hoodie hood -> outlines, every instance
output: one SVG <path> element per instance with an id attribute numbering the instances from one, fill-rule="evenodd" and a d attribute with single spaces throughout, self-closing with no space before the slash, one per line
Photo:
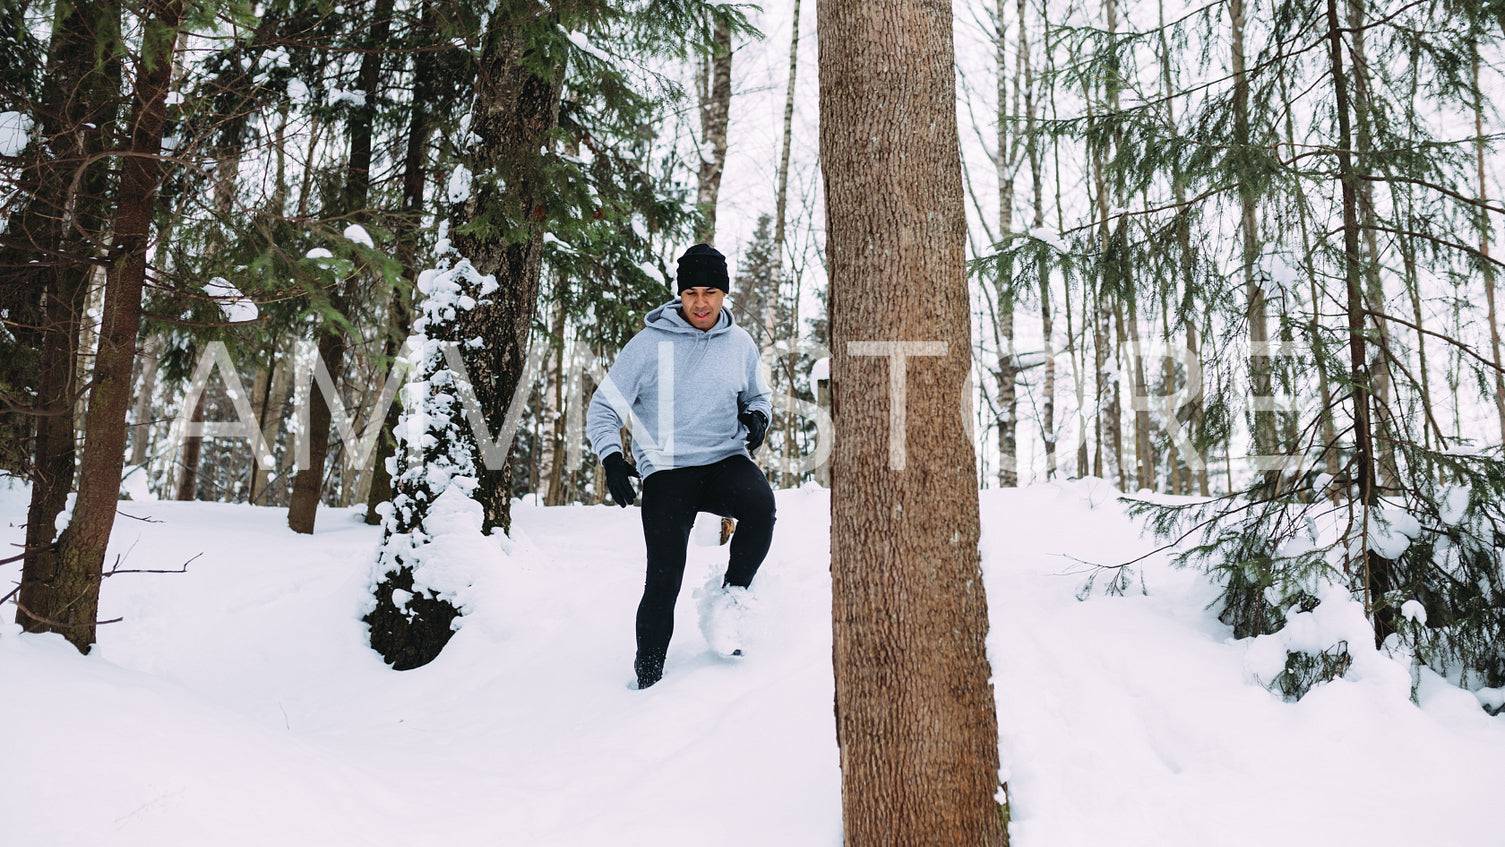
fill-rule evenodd
<path id="1" fill-rule="evenodd" d="M 644 322 L 647 327 L 675 333 L 702 334 L 702 330 L 697 329 L 684 318 L 680 311 L 682 300 L 677 297 L 669 302 L 650 311 L 645 318 Z M 709 336 L 715 336 L 729 331 L 736 323 L 731 310 L 723 304 L 716 324 L 704 333 Z"/>

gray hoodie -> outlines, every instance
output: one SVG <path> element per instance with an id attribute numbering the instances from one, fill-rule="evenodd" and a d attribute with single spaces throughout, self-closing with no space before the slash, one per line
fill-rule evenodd
<path id="1" fill-rule="evenodd" d="M 707 465 L 745 452 L 746 429 L 737 418 L 742 411 L 758 410 L 771 420 L 770 391 L 762 374 L 759 349 L 747 331 L 736 325 L 729 309 L 724 306 L 716 324 L 706 332 L 694 328 L 681 314 L 678 298 L 648 313 L 644 328 L 627 343 L 593 396 L 587 412 L 586 428 L 593 450 L 602 458 L 622 450 L 620 427 L 630 420 L 636 466 L 645 477 L 661 469 Z"/>

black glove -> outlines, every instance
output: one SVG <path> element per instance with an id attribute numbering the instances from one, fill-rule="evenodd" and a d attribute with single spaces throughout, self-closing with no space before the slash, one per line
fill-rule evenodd
<path id="1" fill-rule="evenodd" d="M 749 410 L 740 414 L 738 419 L 748 430 L 746 442 L 749 453 L 755 453 L 764 442 L 769 423 L 768 419 L 761 411 Z"/>
<path id="2" fill-rule="evenodd" d="M 628 463 L 620 452 L 609 454 L 602 462 L 607 479 L 607 485 L 613 501 L 623 508 L 636 502 L 636 496 L 630 481 L 631 477 L 641 477 L 634 466 Z"/>

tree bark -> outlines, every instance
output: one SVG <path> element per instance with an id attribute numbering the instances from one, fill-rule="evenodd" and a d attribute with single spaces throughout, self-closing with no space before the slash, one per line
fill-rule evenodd
<path id="1" fill-rule="evenodd" d="M 998 387 L 998 405 L 997 434 L 1000 459 L 997 473 L 999 487 L 1017 487 L 1019 478 L 1017 455 L 1017 380 L 1019 369 L 1014 337 L 1014 294 L 1011 280 L 1000 277 L 995 282 L 997 313 L 995 320 L 995 339 L 998 355 L 998 367 L 994 374 Z M 999 189 L 999 238 L 1007 238 L 1012 231 L 1012 218 L 1015 189 L 1014 151 L 1018 144 L 1008 131 L 1012 124 L 1008 100 L 1005 2 L 997 0 L 995 7 L 994 34 L 997 71 L 997 122 L 995 167 Z"/>
<path id="2" fill-rule="evenodd" d="M 175 490 L 174 499 L 180 501 L 191 501 L 195 499 L 198 486 L 199 470 L 202 454 L 203 440 L 202 436 L 184 436 L 182 440 L 178 480 Z M 190 416 L 190 422 L 195 424 L 204 422 L 205 406 L 209 388 L 200 393 Z"/>
<path id="3" fill-rule="evenodd" d="M 397 256 L 403 267 L 408 291 L 394 291 L 384 349 L 386 361 L 393 363 L 410 332 L 413 318 L 412 298 L 419 272 L 414 239 L 421 219 L 428 174 L 427 155 L 434 127 L 433 115 L 428 106 L 435 84 L 437 54 L 433 51 L 418 51 L 413 56 L 413 94 L 407 130 L 402 187 L 402 214 L 394 228 Z M 371 484 L 367 497 L 366 524 L 377 525 L 381 521 L 375 507 L 391 498 L 392 484 L 386 465 L 395 448 L 395 430 L 401 410 L 399 402 L 394 402 L 387 410 L 375 452 Z M 426 4 L 420 18 L 423 31 L 437 36 L 434 9 Z"/>
<path id="4" fill-rule="evenodd" d="M 1260 250 L 1257 214 L 1257 198 L 1249 176 L 1241 174 L 1239 183 L 1242 275 L 1246 292 L 1245 314 L 1251 348 L 1249 361 L 1251 398 L 1269 398 L 1272 392 L 1272 379 L 1266 294 L 1255 272 Z M 1229 7 L 1234 88 L 1234 145 L 1239 169 L 1250 167 L 1246 157 L 1250 145 L 1249 86 L 1246 65 L 1244 34 L 1246 10 L 1244 0 L 1230 0 Z M 1256 409 L 1253 413 L 1254 453 L 1260 457 L 1273 457 L 1279 452 L 1276 433 L 1275 412 Z M 1272 496 L 1280 487 L 1281 471 L 1266 468 L 1262 473 L 1264 493 Z"/>
<path id="5" fill-rule="evenodd" d="M 544 55 L 524 30 L 499 13 L 487 33 L 479 65 L 472 128 L 481 141 L 472 148 L 469 165 L 478 186 L 452 223 L 455 250 L 482 274 L 494 275 L 501 289 L 490 300 L 464 313 L 461 322 L 465 337 L 487 339 L 483 348 L 462 350 L 481 410 L 493 437 L 502 429 L 515 389 L 523 379 L 532 319 L 540 283 L 542 246 L 548 197 L 540 150 L 557 119 L 564 72 L 564 58 Z M 509 531 L 513 454 L 509 446 L 501 468 L 485 468 L 474 496 L 485 509 L 485 528 Z M 537 16 L 535 25 L 557 26 L 557 16 L 530 1 L 518 16 Z M 483 217 L 512 221 L 518 232 L 508 236 L 502 229 L 464 226 Z M 543 77 L 533 70 L 541 64 L 549 69 Z M 492 175 L 505 179 L 501 186 Z"/>
<path id="6" fill-rule="evenodd" d="M 792 7 L 793 20 L 783 119 L 783 127 L 780 160 L 777 176 L 776 202 L 773 241 L 773 266 L 775 286 L 782 282 L 787 210 L 787 190 L 792 141 L 792 125 L 794 110 L 798 60 L 800 0 L 794 0 Z"/>
<path id="7" fill-rule="evenodd" d="M 715 19 L 713 23 L 713 37 L 716 47 L 715 55 L 703 60 L 697 80 L 702 146 L 709 147 L 709 158 L 702 152 L 698 175 L 697 205 L 704 218 L 696 237 L 700 243 L 714 244 L 717 202 L 728 148 L 727 135 L 731 94 L 731 21 L 724 15 L 712 13 Z"/>
<path id="8" fill-rule="evenodd" d="M 819 10 L 821 147 L 826 194 L 835 435 L 831 541 L 837 737 L 840 751 L 846 845 L 999 845 L 1007 842 L 1005 810 L 999 803 L 996 713 L 985 646 L 988 618 L 979 560 L 976 463 L 963 411 L 972 345 L 965 264 L 965 220 L 956 119 L 950 3 L 897 0 L 826 0 Z M 934 355 L 896 356 L 893 351 L 920 350 Z M 907 374 L 904 393 L 892 388 Z"/>
<path id="9" fill-rule="evenodd" d="M 1351 391 L 1350 398 L 1355 443 L 1350 476 L 1364 518 L 1358 557 L 1361 577 L 1365 588 L 1366 610 L 1371 614 L 1376 646 L 1380 646 L 1390 630 L 1383 617 L 1376 614 L 1374 605 L 1390 587 L 1391 563 L 1370 550 L 1366 538 L 1371 509 L 1378 501 L 1375 458 L 1371 420 L 1371 377 L 1368 370 L 1366 334 L 1365 299 L 1358 210 L 1358 180 L 1350 153 L 1352 138 L 1348 81 L 1343 64 L 1342 23 L 1339 19 L 1336 0 L 1327 0 L 1328 38 L 1338 131 L 1335 147 L 1342 198 L 1344 259 L 1346 286 Z"/>
<path id="10" fill-rule="evenodd" d="M 59 4 L 55 11 L 43 93 L 41 128 L 50 142 L 39 151 L 34 192 L 6 229 L 5 264 L 15 267 L 4 298 L 20 307 L 11 313 L 11 328 L 18 341 L 36 349 L 33 420 L 19 424 L 22 430 L 31 429 L 30 496 L 17 620 L 27 631 L 46 631 L 46 624 L 26 612 L 28 608 L 43 616 L 66 603 L 71 589 L 59 584 L 55 525 L 75 481 L 76 446 L 74 409 L 79 392 L 78 358 L 87 294 L 99 252 L 79 234 L 105 237 L 110 176 L 106 161 L 86 168 L 77 192 L 73 190 L 74 171 L 107 149 L 118 104 L 120 81 L 120 8 L 114 1 Z"/>
<path id="11" fill-rule="evenodd" d="M 71 521 L 58 540 L 58 570 L 45 608 L 29 606 L 27 612 L 40 629 L 60 632 L 83 653 L 93 645 L 105 553 L 114 522 L 125 455 L 125 433 L 147 261 L 150 229 L 161 177 L 160 153 L 175 42 L 184 0 L 153 0 L 147 5 L 150 15 L 143 25 L 141 61 L 137 71 L 130 124 L 130 147 L 122 162 L 118 212 L 115 219 L 110 268 L 89 406 L 84 454 L 80 469 L 81 484 Z"/>
<path id="12" fill-rule="evenodd" d="M 141 353 L 139 386 L 136 391 L 136 403 L 132 417 L 133 426 L 131 437 L 132 449 L 130 463 L 134 466 L 144 465 L 148 458 L 148 451 L 151 441 L 152 419 L 152 404 L 160 361 L 161 340 L 155 337 L 147 339 Z"/>
<path id="13" fill-rule="evenodd" d="M 392 16 L 393 0 L 376 0 L 370 29 L 357 76 L 357 85 L 364 95 L 363 105 L 353 109 L 349 121 L 350 151 L 345 174 L 345 188 L 339 212 L 358 223 L 365 219 L 369 193 L 373 132 L 377 102 L 381 89 L 381 50 L 386 44 Z M 309 461 L 309 465 L 295 474 L 287 524 L 296 532 L 307 534 L 313 532 L 324 483 L 326 462 L 329 451 L 331 412 L 328 398 L 316 386 L 310 393 Z M 317 351 L 329 374 L 333 385 L 338 387 L 343 377 L 345 355 L 348 343 L 341 328 L 332 321 L 324 321 L 318 332 Z M 330 297 L 331 308 L 342 314 L 347 310 L 365 272 L 358 262 L 357 268 Z"/>
<path id="14" fill-rule="evenodd" d="M 1360 178 L 1357 182 L 1357 199 L 1361 233 L 1365 250 L 1363 266 L 1367 307 L 1373 314 L 1370 331 L 1374 339 L 1369 370 L 1371 382 L 1370 387 L 1377 409 L 1392 409 L 1393 381 L 1388 357 L 1393 350 L 1389 321 L 1385 319 L 1386 304 L 1380 268 L 1381 258 L 1377 235 L 1377 217 L 1371 180 Z M 1373 134 L 1371 114 L 1373 98 L 1364 41 L 1364 0 L 1348 0 L 1348 30 L 1351 34 L 1352 82 L 1350 105 L 1354 118 L 1354 150 L 1359 154 L 1354 163 L 1358 177 L 1367 176 L 1371 170 L 1369 163 L 1373 146 Z M 1381 414 L 1372 420 L 1376 440 L 1377 482 L 1381 487 L 1395 489 L 1399 484 L 1399 468 L 1396 451 L 1398 433 L 1394 431 L 1390 414 Z"/>
<path id="15" fill-rule="evenodd" d="M 1049 267 L 1042 253 L 1037 261 L 1036 274 L 1038 279 L 1044 356 L 1044 381 L 1041 398 L 1040 424 L 1046 456 L 1046 479 L 1053 479 L 1057 472 L 1057 435 L 1055 419 L 1056 365 L 1053 333 L 1054 327 Z M 1039 230 L 1045 227 L 1043 169 L 1043 153 L 1038 138 L 1035 103 L 1036 94 L 1026 24 L 1026 0 L 1018 0 L 1019 62 L 1022 69 L 1022 91 L 1024 104 L 1026 157 L 1030 163 L 1034 229 Z"/>
<path id="16" fill-rule="evenodd" d="M 1494 267 L 1489 260 L 1491 223 L 1486 212 L 1478 210 L 1480 251 L 1484 261 L 1480 262 L 1487 305 L 1487 318 L 1489 323 L 1491 360 L 1493 366 L 1494 400 L 1499 420 L 1502 444 L 1505 444 L 1505 372 L 1502 368 L 1501 343 L 1497 305 Z M 1483 132 L 1483 95 L 1479 91 L 1479 65 L 1478 46 L 1476 42 L 1471 45 L 1471 77 L 1476 93 L 1474 104 L 1475 142 L 1475 156 L 1478 191 L 1477 200 L 1483 205 L 1488 199 L 1485 158 L 1486 142 Z"/>

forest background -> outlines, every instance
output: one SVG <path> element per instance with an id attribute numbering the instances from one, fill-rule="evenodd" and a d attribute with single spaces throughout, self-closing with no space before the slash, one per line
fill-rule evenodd
<path id="1" fill-rule="evenodd" d="M 467 321 L 488 342 L 464 361 L 493 431 L 520 405 L 507 465 L 481 482 L 489 526 L 506 527 L 511 499 L 601 503 L 604 478 L 579 433 L 584 402 L 646 310 L 670 298 L 674 258 L 693 241 L 713 241 L 732 260 L 734 312 L 765 349 L 779 407 L 763 462 L 778 487 L 823 482 L 824 222 L 816 126 L 813 3 L 757 7 L 696 3 L 153 3 L 9 3 L 0 19 L 0 184 L 4 232 L 0 247 L 0 468 L 33 480 L 26 566 L 68 568 L 102 551 L 117 494 L 287 507 L 292 528 L 311 532 L 320 505 L 368 504 L 372 523 L 391 494 L 394 369 L 444 255 L 465 255 L 501 290 Z M 1215 562 L 1261 562 L 1232 575 L 1226 618 L 1243 632 L 1266 631 L 1300 586 L 1315 549 L 1290 549 L 1317 507 L 1360 518 L 1353 583 L 1372 613 L 1377 641 L 1428 616 L 1400 611 L 1409 600 L 1446 619 L 1436 571 L 1409 567 L 1369 533 L 1410 519 L 1466 554 L 1499 523 L 1505 407 L 1496 297 L 1502 197 L 1496 101 L 1505 13 L 1499 3 L 1156 4 L 1040 3 L 956 4 L 958 103 L 973 275 L 974 427 L 982 487 L 1091 475 L 1122 489 L 1213 497 L 1211 508 L 1157 515 L 1165 534 L 1212 528 L 1199 549 Z M 51 598 L 14 596 L 33 621 L 92 639 L 93 612 L 60 583 Z M 1472 648 L 1445 643 L 1492 686 L 1505 684 L 1497 638 L 1479 630 Z M 1498 560 L 1470 607 L 1500 627 Z"/>

